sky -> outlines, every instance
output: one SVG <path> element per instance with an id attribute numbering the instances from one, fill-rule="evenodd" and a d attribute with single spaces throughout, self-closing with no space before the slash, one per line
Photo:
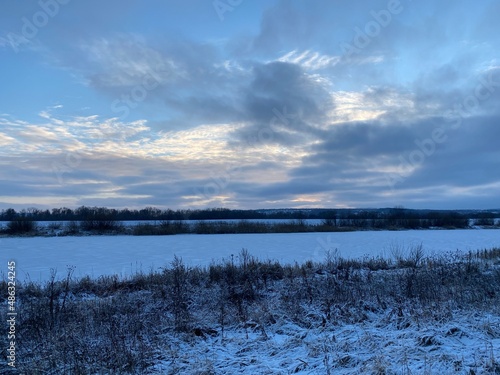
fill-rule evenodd
<path id="1" fill-rule="evenodd" d="M 500 44 L 499 1 L 490 0 L 359 0 L 350 2 L 337 0 L 54 0 L 26 1 L 4 0 L 0 4 L 0 208 L 104 206 L 119 208 L 140 208 L 148 206 L 178 209 L 218 207 L 247 209 L 324 207 L 333 208 L 369 208 L 403 206 L 408 208 L 461 209 L 500 208 Z"/>

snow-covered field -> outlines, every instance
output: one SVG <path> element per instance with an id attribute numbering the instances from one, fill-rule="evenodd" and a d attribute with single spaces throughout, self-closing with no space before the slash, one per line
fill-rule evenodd
<path id="1" fill-rule="evenodd" d="M 117 274 L 121 276 L 158 269 L 172 261 L 174 255 L 181 257 L 188 266 L 207 265 L 212 261 L 235 256 L 244 248 L 259 259 L 271 259 L 286 263 L 303 262 L 310 259 L 319 261 L 324 259 L 326 251 L 337 249 L 341 256 L 347 258 L 356 258 L 378 256 L 390 257 L 392 247 L 406 247 L 422 244 L 426 255 L 500 247 L 500 230 L 425 230 L 403 231 L 369 231 L 330 233 L 256 234 L 192 235 L 158 236 L 100 236 L 64 237 L 0 238 L 0 264 L 5 264 L 5 270 L 0 270 L 4 276 L 8 260 L 15 260 L 17 264 L 17 275 L 19 280 L 43 281 L 48 279 L 51 268 L 56 269 L 59 277 L 63 277 L 68 266 L 75 266 L 74 277 Z"/>
<path id="2" fill-rule="evenodd" d="M 71 295 L 67 302 L 69 321 L 61 318 L 56 329 L 43 331 L 43 342 L 32 335 L 30 345 L 20 355 L 26 369 L 32 365 L 31 358 L 50 373 L 73 373 L 70 369 L 80 363 L 97 368 L 103 365 L 80 353 L 110 350 L 111 357 L 131 355 L 136 362 L 147 357 L 148 368 L 128 372 L 120 370 L 116 373 L 151 374 L 259 374 L 326 374 L 500 374 L 500 320 L 498 298 L 498 258 L 484 262 L 482 274 L 472 272 L 473 277 L 457 277 L 458 282 L 444 285 L 439 280 L 440 270 L 437 265 L 423 266 L 418 280 L 434 283 L 434 278 L 425 279 L 426 272 L 436 272 L 440 294 L 427 293 L 425 288 L 419 290 L 431 300 L 405 296 L 405 281 L 415 278 L 404 270 L 368 272 L 364 269 L 346 274 L 331 274 L 312 269 L 291 279 L 286 278 L 262 287 L 260 298 L 248 300 L 242 316 L 224 293 L 224 283 L 192 285 L 190 316 L 193 326 L 204 330 L 200 336 L 191 329 L 181 333 L 174 331 L 170 300 L 173 288 L 168 284 L 149 285 L 138 291 L 117 289 L 109 295 L 95 295 L 87 291 L 82 295 Z M 5 265 L 2 275 L 7 274 L 7 260 L 15 260 L 18 280 L 47 281 L 52 267 L 57 269 L 59 279 L 63 279 L 68 266 L 75 267 L 74 276 L 127 275 L 155 270 L 170 263 L 175 255 L 181 256 L 187 266 L 208 265 L 213 260 L 237 257 L 243 247 L 260 259 L 274 259 L 284 263 L 303 262 L 307 260 L 323 261 L 329 249 L 345 258 L 390 257 L 394 249 L 407 249 L 421 243 L 427 256 L 500 247 L 500 230 L 473 230 L 371 231 L 328 233 L 148 236 L 109 236 L 0 238 L 0 263 Z M 34 294 L 24 312 L 35 320 L 20 323 L 18 329 L 33 333 L 26 323 L 41 329 L 49 317 L 48 300 Z M 305 293 L 309 290 L 317 291 L 310 301 Z M 225 314 L 225 329 L 221 328 L 220 314 Z M 116 329 L 128 339 L 117 340 Z M 469 304 L 476 291 L 482 297 Z M 330 294 L 326 282 L 337 291 Z M 73 319 L 74 313 L 81 313 L 80 319 Z M 128 328 L 138 330 L 139 334 L 129 332 Z M 29 302 L 24 296 L 22 307 Z M 117 343 L 123 346 L 114 347 L 109 343 Z M 84 373 L 115 373 L 90 371 Z M 221 300 L 226 310 L 220 310 Z M 48 360 L 54 355 L 54 365 Z"/>
<path id="3" fill-rule="evenodd" d="M 374 374 L 401 374 L 405 375 L 430 374 L 448 375 L 455 374 L 500 374 L 500 317 L 492 314 L 454 312 L 453 316 L 440 322 L 422 321 L 408 317 L 405 328 L 399 327 L 391 309 L 383 314 L 372 314 L 365 322 L 331 327 L 306 329 L 289 322 L 278 322 L 275 327 L 270 327 L 264 336 L 261 332 L 246 333 L 242 330 L 232 330 L 223 341 L 220 337 L 185 341 L 172 336 L 163 360 L 149 374 L 239 374 L 280 375 L 297 374 L 301 375 L 320 374 L 330 375 Z"/>

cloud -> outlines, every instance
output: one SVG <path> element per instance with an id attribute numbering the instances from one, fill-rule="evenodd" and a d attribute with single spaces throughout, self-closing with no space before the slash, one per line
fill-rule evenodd
<path id="1" fill-rule="evenodd" d="M 296 50 L 294 50 L 277 59 L 278 61 L 291 63 L 295 64 L 299 64 L 303 67 L 307 69 L 315 70 L 320 69 L 331 66 L 335 66 L 340 60 L 340 57 L 336 56 L 320 55 L 320 53 L 307 50 L 299 54 Z"/>
<path id="2" fill-rule="evenodd" d="M 323 133 L 321 126 L 328 111 L 332 109 L 333 103 L 327 89 L 312 76 L 306 73 L 299 65 L 277 61 L 264 64 L 258 64 L 254 66 L 252 80 L 243 93 L 243 119 L 246 125 L 235 132 L 235 137 L 244 143 L 256 146 L 275 143 L 283 145 L 293 145 L 306 142 L 312 137 L 318 137 Z"/>
<path id="3" fill-rule="evenodd" d="M 16 144 L 16 139 L 4 133 L 0 133 L 0 146 L 4 147 L 6 146 L 13 145 L 15 142 Z"/>
<path id="4" fill-rule="evenodd" d="M 498 183 L 498 135 L 499 64 L 496 13 L 499 4 L 489 0 L 480 6 L 469 1 L 415 2 L 401 1 L 403 9 L 351 57 L 340 46 L 353 41 L 374 19 L 373 13 L 387 9 L 387 1 L 336 2 L 294 0 L 244 3 L 221 23 L 209 1 L 202 4 L 194 14 L 188 4 L 155 1 L 153 6 L 111 0 L 104 5 L 93 0 L 83 5 L 72 1 L 30 41 L 29 51 L 14 55 L 5 36 L 9 30 L 20 30 L 22 18 L 39 10 L 38 5 L 20 3 L 0 14 L 4 27 L 0 32 L 0 48 L 6 55 L 6 72 L 17 72 L 4 78 L 15 88 L 20 84 L 16 77 L 33 74 L 44 97 L 37 103 L 22 97 L 23 114 L 15 113 L 15 100 L 7 98 L 5 111 L 13 115 L 0 115 L 0 148 L 3 202 L 33 201 L 37 195 L 45 202 L 69 201 L 78 204 L 189 206 L 225 205 L 236 207 L 324 205 L 343 206 L 391 206 L 395 204 L 427 206 L 477 205 L 500 205 L 493 192 Z M 423 152 L 418 144 L 432 137 L 434 129 L 443 129 L 446 138 L 418 163 L 407 162 Z M 477 86 L 491 75 L 490 97 L 476 101 Z M 394 187 L 387 182 L 392 174 L 400 177 Z M 84 106 L 86 115 L 77 115 Z M 451 126 L 459 118 L 461 126 Z"/>

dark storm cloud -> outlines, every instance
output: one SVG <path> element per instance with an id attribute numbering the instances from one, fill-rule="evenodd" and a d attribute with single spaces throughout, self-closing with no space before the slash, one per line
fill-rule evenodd
<path id="1" fill-rule="evenodd" d="M 383 125 L 379 123 L 337 124 L 326 140 L 313 146 L 309 156 L 303 159 L 301 165 L 289 171 L 289 181 L 263 185 L 255 184 L 235 186 L 234 191 L 243 196 L 266 197 L 277 200 L 290 200 L 297 196 L 311 194 L 339 195 L 346 202 L 355 202 L 359 205 L 380 206 L 384 200 L 386 205 L 403 203 L 412 197 L 421 205 L 431 207 L 435 205 L 442 206 L 443 202 L 451 202 L 448 207 L 473 207 L 468 203 L 472 196 L 477 196 L 482 208 L 500 206 L 498 195 L 488 187 L 500 184 L 500 154 L 497 141 L 500 135 L 498 127 L 500 116 L 476 117 L 466 120 L 460 129 L 446 128 L 446 118 L 434 118 L 403 126 L 397 123 Z M 401 180 L 394 186 L 389 185 L 391 173 L 377 171 L 375 167 L 406 167 L 410 165 L 416 167 L 415 171 L 401 174 Z M 443 137 L 446 141 L 425 146 L 427 154 L 422 153 L 418 145 L 431 138 L 432 132 L 438 128 L 444 129 Z M 416 151 L 425 157 L 412 165 L 410 154 Z M 489 200 L 482 196 L 487 194 Z"/>
<path id="2" fill-rule="evenodd" d="M 188 126 L 191 124 L 199 124 L 200 122 L 204 124 L 215 123 L 225 123 L 241 120 L 241 113 L 233 97 L 229 96 L 200 96 L 174 97 L 173 95 L 165 100 L 167 106 L 178 113 L 178 118 L 170 121 L 170 124 L 164 124 L 168 128 L 181 125 Z"/>
<path id="3" fill-rule="evenodd" d="M 431 181 L 433 185 L 440 186 L 445 185 L 450 186 L 457 185 L 463 187 L 491 184 L 500 182 L 500 151 L 497 140 L 500 136 L 500 130 L 497 125 L 500 120 L 500 115 L 494 116 L 469 118 L 460 129 L 448 132 L 449 140 L 439 148 L 422 163 L 421 167 L 414 173 L 402 182 L 402 186 L 408 188 L 428 186 Z"/>
<path id="4" fill-rule="evenodd" d="M 199 45 L 189 41 L 175 42 L 153 48 L 134 38 L 130 39 L 124 36 L 114 39 L 110 42 L 87 47 L 93 53 L 100 54 L 103 65 L 98 67 L 99 73 L 86 73 L 93 87 L 119 98 L 120 94 L 141 84 L 146 76 L 151 78 L 156 87 L 148 93 L 146 100 L 164 104 L 173 118 L 188 126 L 197 125 L 201 123 L 228 122 L 244 122 L 249 125 L 240 131 L 245 136 L 256 134 L 262 129 L 268 127 L 278 111 L 292 113 L 290 117 L 272 123 L 273 131 L 282 128 L 288 132 L 306 134 L 319 134 L 318 126 L 324 117 L 326 110 L 331 109 L 331 104 L 327 90 L 310 76 L 298 65 L 283 62 L 259 63 L 246 62 L 243 67 L 224 66 L 216 49 L 209 45 Z M 276 137 L 275 141 L 296 143 L 299 139 L 296 135 L 283 133 Z M 108 60 L 116 55 L 123 56 L 121 63 L 113 63 Z"/>
<path id="5" fill-rule="evenodd" d="M 380 156 L 387 157 L 393 157 L 399 154 L 416 147 L 415 141 L 427 138 L 440 123 L 443 123 L 443 118 L 429 118 L 422 121 L 414 121 L 403 124 L 398 121 L 387 122 L 387 118 L 380 120 L 373 120 L 369 122 L 346 123 L 336 124 L 330 127 L 322 141 L 311 147 L 310 155 L 305 158 L 305 162 L 330 162 L 334 163 L 341 158 L 367 158 Z"/>
<path id="6" fill-rule="evenodd" d="M 296 144 L 305 141 L 309 136 L 317 137 L 323 134 L 322 126 L 326 117 L 326 112 L 332 108 L 332 104 L 328 91 L 311 77 L 299 65 L 281 62 L 273 62 L 265 64 L 258 64 L 253 69 L 252 81 L 244 90 L 242 97 L 242 119 L 246 122 L 246 126 L 236 132 L 235 137 L 240 140 L 255 139 L 255 143 L 261 144 L 268 142 L 284 145 Z"/>
<path id="7" fill-rule="evenodd" d="M 278 198 L 281 199 L 289 199 L 297 195 L 313 194 L 325 192 L 325 181 L 318 180 L 316 181 L 312 181 L 308 179 L 294 179 L 293 183 L 287 182 L 271 184 L 261 188 L 256 188 L 256 197 L 265 197 L 270 200 Z"/>

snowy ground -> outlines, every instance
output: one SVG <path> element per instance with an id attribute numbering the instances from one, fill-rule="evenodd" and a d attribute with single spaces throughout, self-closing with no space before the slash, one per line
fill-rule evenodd
<path id="1" fill-rule="evenodd" d="M 66 309 L 54 310 L 62 317 L 54 320 L 55 328 L 47 328 L 51 317 L 46 283 L 45 298 L 27 288 L 19 308 L 25 307 L 18 328 L 31 342 L 20 354 L 24 368 L 31 368 L 35 359 L 41 373 L 71 373 L 74 363 L 85 363 L 97 370 L 79 372 L 93 374 L 128 372 L 103 370 L 95 354 L 110 350 L 111 357 L 129 355 L 136 361 L 147 358 L 148 366 L 127 373 L 150 374 L 230 375 L 237 374 L 341 374 L 440 374 L 500 374 L 500 321 L 499 308 L 500 258 L 478 260 L 478 268 L 456 265 L 456 270 L 431 262 L 422 262 L 422 268 L 379 270 L 325 271 L 327 264 L 315 263 L 310 269 L 295 267 L 303 271 L 268 284 L 254 282 L 259 298 L 247 298 L 242 314 L 229 296 L 232 291 L 241 292 L 248 281 L 230 284 L 211 282 L 199 275 L 185 286 L 186 298 L 190 305 L 190 329 L 175 331 L 172 302 L 175 293 L 172 282 L 173 273 L 159 273 L 163 278 L 155 285 L 153 277 L 140 276 L 134 284 L 124 280 L 129 289 L 122 289 L 114 280 L 96 281 L 96 285 L 106 284 L 109 291 L 103 294 L 91 285 L 81 295 L 70 293 Z M 185 235 L 148 237 L 116 236 L 0 238 L 0 261 L 15 260 L 18 279 L 47 280 L 51 269 L 57 267 L 61 279 L 67 266 L 75 266 L 75 276 L 117 274 L 126 275 L 158 268 L 170 262 L 175 254 L 182 257 L 187 265 L 208 265 L 210 261 L 237 255 L 243 247 L 260 259 L 275 259 L 285 263 L 324 260 L 326 251 L 335 249 L 345 258 L 391 256 L 391 249 L 422 244 L 427 255 L 500 247 L 500 232 L 496 230 L 421 231 L 230 235 Z M 66 300 L 66 293 L 61 288 L 55 298 Z M 225 323 L 220 323 L 219 314 L 225 314 Z M 202 330 L 201 336 L 195 333 L 195 327 Z"/>
<path id="2" fill-rule="evenodd" d="M 240 330 L 231 330 L 225 338 L 197 338 L 188 341 L 170 336 L 168 347 L 162 355 L 162 361 L 149 374 L 266 374 L 270 375 L 307 374 L 437 374 L 500 374 L 500 317 L 486 313 L 471 313 L 455 312 L 452 317 L 441 322 L 415 321 L 408 317 L 403 328 L 391 309 L 382 314 L 372 314 L 366 322 L 322 328 L 305 329 L 291 323 L 279 322 L 274 326 L 268 327 L 266 333 Z"/>
<path id="3" fill-rule="evenodd" d="M 426 255 L 500 247 L 500 230 L 425 230 L 403 231 L 369 231 L 330 233 L 254 234 L 147 236 L 102 236 L 68 237 L 0 238 L 0 265 L 5 264 L 5 270 L 0 270 L 5 277 L 7 260 L 15 260 L 17 264 L 17 275 L 19 280 L 43 281 L 48 279 L 51 268 L 57 269 L 59 277 L 63 277 L 68 266 L 75 266 L 74 277 L 80 277 L 86 275 L 94 276 L 116 274 L 124 276 L 141 271 L 146 272 L 157 269 L 172 261 L 174 254 L 181 257 L 188 266 L 207 265 L 212 261 L 237 255 L 244 247 L 253 255 L 261 259 L 271 259 L 286 263 L 303 262 L 310 259 L 319 261 L 324 259 L 326 251 L 337 249 L 340 255 L 346 258 L 358 258 L 366 256 L 379 256 L 390 257 L 392 246 L 406 247 L 422 243 Z"/>

